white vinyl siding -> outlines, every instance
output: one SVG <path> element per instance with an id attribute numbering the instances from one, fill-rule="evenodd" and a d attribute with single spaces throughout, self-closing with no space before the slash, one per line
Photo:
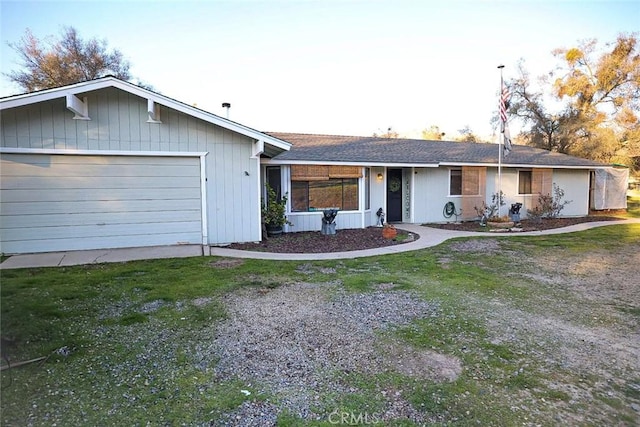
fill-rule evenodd
<path id="1" fill-rule="evenodd" d="M 36 104 L 7 109 L 0 114 L 0 145 L 5 148 L 98 151 L 103 155 L 110 151 L 121 153 L 132 152 L 175 153 L 206 153 L 205 190 L 207 201 L 207 243 L 214 245 L 238 242 L 259 241 L 261 237 L 259 177 L 259 158 L 254 156 L 254 139 L 159 104 L 160 123 L 148 123 L 147 100 L 115 88 L 106 88 L 78 95 L 81 99 L 87 98 L 89 120 L 73 120 L 73 113 L 66 109 L 64 98 L 55 99 Z"/>
<path id="2" fill-rule="evenodd" d="M 160 106 L 161 123 L 149 123 L 146 100 L 119 90 L 111 88 L 87 94 L 89 116 L 90 120 L 75 120 L 73 113 L 66 109 L 64 98 L 2 111 L 0 129 L 3 147 L 13 147 L 43 149 L 87 149 L 91 150 L 204 152 L 208 143 L 220 142 L 220 134 L 227 131 L 191 116 Z"/>
<path id="3" fill-rule="evenodd" d="M 0 194 L 0 231 L 1 251 L 7 254 L 54 251 L 202 243 L 201 181 L 200 157 L 109 156 L 27 154 L 2 154 Z"/>

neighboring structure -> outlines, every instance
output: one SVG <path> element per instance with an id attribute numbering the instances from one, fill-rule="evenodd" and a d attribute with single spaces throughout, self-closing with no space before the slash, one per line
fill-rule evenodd
<path id="1" fill-rule="evenodd" d="M 112 77 L 107 77 L 69 86 L 0 99 L 0 251 L 5 254 L 70 250 L 181 244 L 201 244 L 206 248 L 210 245 L 258 240 L 262 239 L 260 214 L 261 198 L 260 159 L 277 154 L 289 148 L 289 144 L 239 124 Z"/>
<path id="2" fill-rule="evenodd" d="M 564 199 L 572 201 L 562 211 L 562 216 L 586 216 L 593 205 L 592 190 L 595 170 L 612 170 L 610 166 L 588 160 L 525 146 L 514 146 L 510 154 L 503 159 L 500 180 L 498 172 L 498 144 L 376 138 L 366 137 L 271 133 L 274 137 L 292 143 L 292 148 L 269 160 L 264 160 L 266 178 L 273 186 L 280 185 L 281 193 L 289 193 L 289 219 L 294 225 L 289 227 L 289 231 L 319 230 L 321 226 L 319 209 L 338 206 L 341 210 L 337 217 L 337 228 L 356 228 L 376 225 L 378 208 L 385 210 L 387 222 L 421 223 L 450 221 L 456 218 L 446 218 L 442 212 L 447 202 L 453 202 L 462 221 L 478 218 L 475 207 L 479 207 L 501 189 L 505 196 L 506 205 L 501 210 L 505 216 L 511 203 L 523 203 L 522 215 L 526 218 L 526 210 L 536 206 L 539 194 L 552 194 L 554 183 L 566 192 Z"/>
<path id="3" fill-rule="evenodd" d="M 554 182 L 565 191 L 565 199 L 573 201 L 561 212 L 567 216 L 585 216 L 593 205 L 593 171 L 612 169 L 601 163 L 517 145 L 503 162 L 501 181 L 497 175 L 498 145 L 490 144 L 276 133 L 267 134 L 112 77 L 107 77 L 64 87 L 0 99 L 0 251 L 4 254 L 180 244 L 202 244 L 206 253 L 208 246 L 262 240 L 261 201 L 265 194 L 265 183 L 269 183 L 280 195 L 288 193 L 288 231 L 321 230 L 323 208 L 338 208 L 337 229 L 358 228 L 376 225 L 378 209 L 384 209 L 387 221 L 417 223 L 451 221 L 442 214 L 445 204 L 453 202 L 462 219 L 476 219 L 475 209 L 501 188 L 506 196 L 505 215 L 510 203 L 521 202 L 524 206 L 522 213 L 536 204 L 538 193 L 550 193 Z"/>

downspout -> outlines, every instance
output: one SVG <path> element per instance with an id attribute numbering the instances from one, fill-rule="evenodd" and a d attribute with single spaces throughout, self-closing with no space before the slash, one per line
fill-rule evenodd
<path id="1" fill-rule="evenodd" d="M 210 256 L 210 248 L 208 240 L 208 218 L 207 187 L 206 164 L 206 157 L 207 153 L 205 153 L 200 156 L 200 162 L 201 208 L 202 239 L 203 251 L 203 256 Z"/>
<path id="2" fill-rule="evenodd" d="M 364 166 L 361 170 L 362 177 L 360 181 L 359 189 L 360 187 L 359 196 L 359 205 L 361 212 L 361 227 L 362 229 L 366 228 L 366 223 L 365 219 L 366 213 L 365 199 L 366 193 L 366 184 L 365 180 L 369 179 L 366 172 L 366 168 Z"/>

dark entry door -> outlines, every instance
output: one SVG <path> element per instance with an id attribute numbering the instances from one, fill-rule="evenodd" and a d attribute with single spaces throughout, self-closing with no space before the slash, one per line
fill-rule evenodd
<path id="1" fill-rule="evenodd" d="M 388 169 L 387 176 L 387 209 L 386 218 L 387 222 L 402 222 L 402 169 Z"/>

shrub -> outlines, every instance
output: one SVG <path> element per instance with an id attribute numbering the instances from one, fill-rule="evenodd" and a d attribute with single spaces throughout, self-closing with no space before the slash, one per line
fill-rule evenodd
<path id="1" fill-rule="evenodd" d="M 285 194 L 279 201 L 276 193 L 271 186 L 267 184 L 266 186 L 267 192 L 267 201 L 262 204 L 262 216 L 263 222 L 267 225 L 275 227 L 281 227 L 286 224 L 293 225 L 287 218 L 285 214 L 286 210 L 287 197 Z"/>
<path id="2" fill-rule="evenodd" d="M 537 206 L 532 209 L 528 209 L 527 213 L 530 218 L 538 222 L 543 218 L 557 218 L 566 205 L 573 201 L 563 200 L 566 192 L 555 183 L 553 183 L 553 195 L 549 194 L 539 194 Z"/>
<path id="3" fill-rule="evenodd" d="M 485 201 L 482 201 L 482 206 L 480 207 L 475 206 L 474 209 L 480 218 L 480 224 L 485 225 L 488 220 L 492 221 L 497 219 L 499 215 L 499 208 L 505 205 L 504 197 L 504 193 L 501 191 L 492 194 L 491 199 L 491 204 L 487 205 Z"/>

